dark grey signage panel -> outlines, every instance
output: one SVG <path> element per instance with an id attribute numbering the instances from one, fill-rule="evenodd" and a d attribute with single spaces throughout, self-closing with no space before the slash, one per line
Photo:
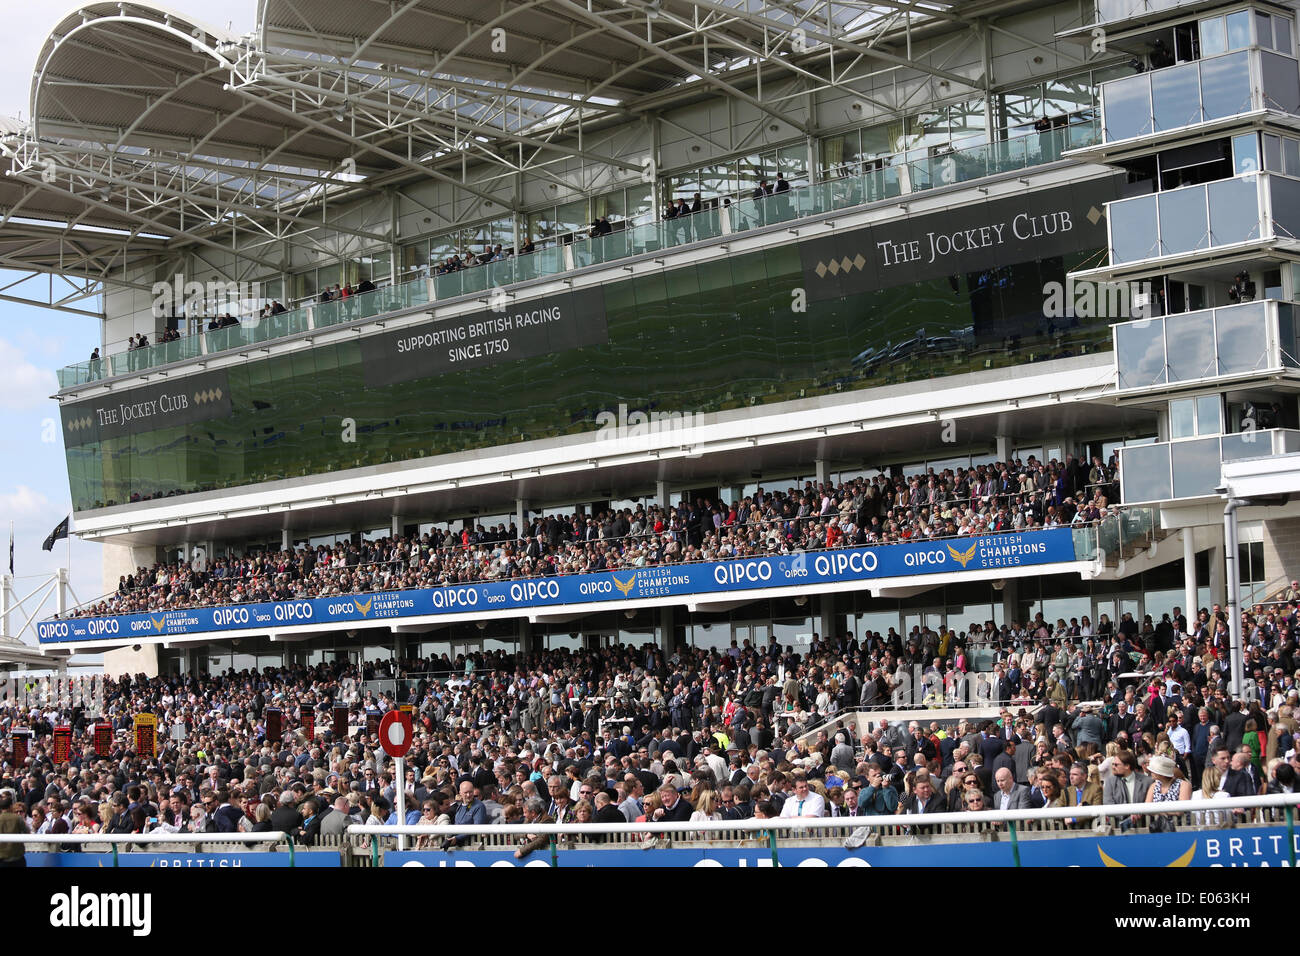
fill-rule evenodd
<path id="1" fill-rule="evenodd" d="M 228 417 L 233 413 L 228 378 L 225 370 L 214 370 L 120 391 L 115 390 L 92 399 L 64 405 L 60 409 L 65 446 L 70 447 L 214 419 Z"/>
<path id="2" fill-rule="evenodd" d="M 450 319 L 440 319 L 361 339 L 360 343 L 366 386 L 376 387 L 441 375 L 450 372 L 537 357 L 582 347 L 609 343 L 603 288 L 596 287 L 522 301 L 510 301 L 504 311 L 484 310 Z"/>
<path id="3" fill-rule="evenodd" d="M 900 213 L 897 219 L 851 231 L 800 243 L 801 262 L 809 300 L 819 301 L 942 277 L 985 270 L 1107 245 L 1105 203 L 1117 198 L 1118 178 L 1106 177 L 915 216 Z"/>

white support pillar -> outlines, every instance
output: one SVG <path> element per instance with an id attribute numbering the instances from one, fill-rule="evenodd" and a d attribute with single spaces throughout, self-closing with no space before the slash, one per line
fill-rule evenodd
<path id="1" fill-rule="evenodd" d="M 818 484 L 829 484 L 829 463 L 824 459 L 819 458 L 815 460 L 815 479 Z"/>
<path id="2" fill-rule="evenodd" d="M 0 576 L 0 638 L 11 637 L 10 626 L 10 611 L 14 604 L 12 588 L 14 579 L 6 573 Z"/>
<path id="3" fill-rule="evenodd" d="M 292 548 L 292 533 L 290 529 L 284 528 L 281 533 L 281 550 L 287 551 Z"/>
<path id="4" fill-rule="evenodd" d="M 517 532 L 517 536 L 521 539 L 527 536 L 528 530 L 527 520 L 528 518 L 528 503 L 526 499 L 522 498 L 515 498 L 515 521 Z"/>
<path id="5" fill-rule="evenodd" d="M 1183 540 L 1183 548 L 1185 604 L 1183 610 L 1188 622 L 1189 629 L 1196 618 L 1197 604 L 1197 586 L 1194 537 L 1193 528 L 1184 528 L 1182 532 Z"/>
<path id="6" fill-rule="evenodd" d="M 995 436 L 995 457 L 998 462 L 1005 462 L 1010 460 L 1012 450 L 1011 441 L 1009 436 L 1001 435 Z"/>
<path id="7" fill-rule="evenodd" d="M 667 482 L 659 479 L 656 483 L 656 500 L 661 509 L 668 509 L 671 505 L 669 498 L 669 487 Z"/>
<path id="8" fill-rule="evenodd" d="M 1225 570 L 1225 549 L 1222 540 L 1222 528 L 1218 530 L 1219 539 L 1212 547 L 1209 559 L 1209 572 L 1210 576 L 1209 585 L 1209 603 L 1224 606 L 1227 602 L 1227 592 Z"/>
<path id="9" fill-rule="evenodd" d="M 397 538 L 402 534 L 402 530 L 405 523 L 405 516 L 399 515 L 393 515 L 391 521 L 391 526 L 390 533 L 393 538 Z"/>
<path id="10" fill-rule="evenodd" d="M 834 611 L 834 600 L 835 594 L 821 594 L 817 597 L 819 609 L 819 628 L 822 639 L 828 641 L 839 636 L 840 629 L 837 625 L 837 617 Z"/>
<path id="11" fill-rule="evenodd" d="M 68 568 L 59 568 L 56 573 L 57 579 L 57 612 L 59 617 L 62 618 L 66 616 L 68 607 Z"/>

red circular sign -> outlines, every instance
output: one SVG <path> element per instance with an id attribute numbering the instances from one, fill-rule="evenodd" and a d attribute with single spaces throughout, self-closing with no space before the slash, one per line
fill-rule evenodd
<path id="1" fill-rule="evenodd" d="M 413 736 L 412 723 L 409 715 L 396 710 L 390 710 L 381 720 L 378 729 L 381 747 L 392 758 L 404 757 L 411 747 Z"/>

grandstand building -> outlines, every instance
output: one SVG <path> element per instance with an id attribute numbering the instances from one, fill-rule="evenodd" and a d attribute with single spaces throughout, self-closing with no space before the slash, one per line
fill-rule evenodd
<path id="1" fill-rule="evenodd" d="M 1119 462 L 1118 498 L 1100 522 L 946 538 L 414 590 L 54 620 L 41 625 L 41 644 L 106 654 L 111 673 L 235 669 L 284 663 L 646 643 L 726 647 L 733 641 L 807 646 L 814 636 L 1016 621 L 1153 615 L 1226 603 L 1234 575 L 1247 601 L 1286 586 L 1300 558 L 1300 506 L 1285 499 L 1299 440 L 1300 84 L 1294 4 L 1134 0 L 754 3 L 743 0 L 534 0 L 530 2 L 259 0 L 256 32 L 238 37 L 147 3 L 89 3 L 52 27 L 32 80 L 30 120 L 3 129 L 0 242 L 5 265 L 75 280 L 102 309 L 100 357 L 60 371 L 58 395 L 77 535 L 104 544 L 103 592 L 142 566 L 400 537 L 449 528 L 528 531 L 539 518 L 684 505 L 704 513 L 766 493 L 1009 462 Z M 1225 549 L 1223 462 L 1273 474 L 1236 511 L 1240 545 Z M 488 249 L 486 264 L 446 269 Z"/>

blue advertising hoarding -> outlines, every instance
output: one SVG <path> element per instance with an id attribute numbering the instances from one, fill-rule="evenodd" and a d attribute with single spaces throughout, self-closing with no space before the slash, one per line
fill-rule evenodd
<path id="1" fill-rule="evenodd" d="M 335 597 L 45 621 L 37 625 L 40 643 L 76 642 L 240 630 L 266 630 L 312 624 L 360 624 L 381 620 L 573 605 L 870 580 L 1054 564 L 1077 561 L 1072 529 L 1058 528 L 1026 533 L 1011 533 L 699 563 L 665 565 L 620 571 L 489 582 Z"/>
<path id="2" fill-rule="evenodd" d="M 1021 839 L 1018 844 L 1021 867 L 1289 867 L 1286 829 L 1260 827 L 1229 830 L 1108 836 L 1081 835 L 1050 839 Z M 851 851 L 838 846 L 777 848 L 779 866 L 849 867 L 1015 867 L 1015 852 L 1004 834 L 997 843 L 955 843 L 921 842 L 911 845 L 867 846 Z M 559 867 L 773 867 L 772 851 L 758 839 L 750 849 L 677 847 L 664 849 L 561 849 L 556 853 Z M 551 853 L 544 849 L 520 861 L 509 851 L 386 851 L 384 866 L 442 867 L 551 866 Z M 1300 836 L 1293 836 L 1300 853 Z"/>
<path id="3" fill-rule="evenodd" d="M 118 853 L 115 864 L 111 853 L 103 852 L 86 853 L 32 852 L 24 854 L 29 867 L 52 868 L 110 868 L 114 866 L 133 868 L 284 868 L 290 867 L 290 855 L 286 852 L 238 852 L 218 853 L 180 852 L 128 852 L 124 850 Z M 293 857 L 293 867 L 336 868 L 341 865 L 339 852 L 311 852 L 297 851 Z"/>

